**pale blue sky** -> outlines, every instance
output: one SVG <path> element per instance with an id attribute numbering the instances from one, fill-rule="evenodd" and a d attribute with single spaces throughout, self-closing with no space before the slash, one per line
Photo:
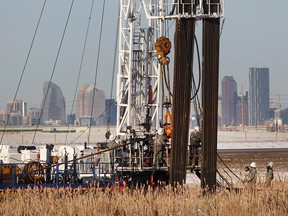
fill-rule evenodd
<path id="1" fill-rule="evenodd" d="M 225 20 L 220 45 L 220 81 L 224 75 L 232 75 L 238 84 L 238 91 L 241 91 L 243 85 L 244 91 L 248 90 L 248 73 L 249 67 L 270 67 L 270 93 L 272 99 L 276 99 L 278 94 L 282 95 L 280 98 L 283 106 L 288 106 L 288 94 L 286 88 L 288 65 L 287 55 L 288 49 L 288 20 L 286 13 L 288 6 L 288 0 L 269 1 L 265 0 L 225 0 Z M 1 75 L 0 84 L 0 109 L 5 108 L 6 100 L 14 96 L 31 42 L 37 22 L 44 0 L 0 0 L 0 71 Z M 27 101 L 29 107 L 39 107 L 42 99 L 42 93 L 43 82 L 50 79 L 67 16 L 72 0 L 48 0 L 24 75 L 17 98 Z M 76 79 L 78 74 L 89 14 L 92 0 L 75 0 L 71 16 L 58 61 L 52 81 L 62 89 L 69 111 L 71 107 L 75 86 Z M 109 98 L 113 64 L 118 7 L 118 0 L 106 0 L 106 7 L 97 82 L 98 86 L 105 91 L 106 98 Z M 93 83 L 96 65 L 99 31 L 103 0 L 95 0 L 87 46 L 79 85 Z M 199 25 L 197 31 L 201 32 Z"/>

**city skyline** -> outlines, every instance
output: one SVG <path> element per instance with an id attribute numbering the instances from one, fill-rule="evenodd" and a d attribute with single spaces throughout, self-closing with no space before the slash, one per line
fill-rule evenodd
<path id="1" fill-rule="evenodd" d="M 61 87 L 52 82 L 45 81 L 43 85 L 43 98 L 40 108 L 29 107 L 27 103 L 21 99 L 16 99 L 12 108 L 13 99 L 7 99 L 6 110 L 0 110 L 0 121 L 2 125 L 5 121 L 5 113 L 10 113 L 9 125 L 33 125 L 38 124 L 38 120 L 41 112 L 42 116 L 40 124 L 65 124 L 69 121 L 69 124 L 82 126 L 95 125 L 115 124 L 116 114 L 116 101 L 113 99 L 106 99 L 104 91 L 97 88 L 92 84 L 83 85 L 79 88 L 75 102 L 75 109 L 68 113 L 65 106 L 65 98 L 62 92 Z M 218 126 L 239 125 L 257 125 L 270 124 L 274 121 L 280 125 L 288 123 L 287 108 L 282 109 L 280 104 L 276 101 L 269 101 L 269 90 L 269 68 L 249 68 L 249 91 L 237 93 L 237 83 L 233 76 L 225 76 L 222 78 L 221 85 L 222 96 L 219 96 L 218 116 L 219 114 Z M 91 112 L 93 97 L 94 97 L 93 113 Z M 191 121 L 193 121 L 193 109 L 191 109 Z M 44 110 L 40 111 L 45 100 Z"/>
<path id="2" fill-rule="evenodd" d="M 67 0 L 59 1 L 51 0 L 45 9 L 34 44 L 31 50 L 31 55 L 28 60 L 23 78 L 16 98 L 21 98 L 32 107 L 39 107 L 42 99 L 41 90 L 43 81 L 50 78 L 55 63 L 54 75 L 52 81 L 61 86 L 66 99 L 67 110 L 71 109 L 75 89 L 88 22 L 90 19 L 91 23 L 86 52 L 84 56 L 81 76 L 79 80 L 80 85 L 88 83 L 95 79 L 100 22 L 102 13 L 101 8 L 103 1 L 99 1 L 94 6 L 92 16 L 89 20 L 90 2 L 75 3 L 63 42 L 63 46 L 59 53 L 59 58 L 56 65 L 55 60 L 71 2 Z M 225 21 L 221 20 L 222 25 L 220 48 L 220 78 L 226 75 L 234 77 L 238 84 L 238 93 L 243 89 L 248 91 L 248 68 L 253 67 L 269 67 L 271 75 L 270 82 L 270 95 L 272 99 L 279 98 L 283 107 L 288 106 L 288 95 L 285 90 L 288 67 L 288 63 L 285 58 L 288 47 L 286 40 L 288 33 L 288 24 L 276 21 L 283 19 L 288 4 L 287 0 L 280 0 L 275 4 L 271 4 L 271 1 L 263 0 L 260 8 L 258 2 L 244 0 L 240 2 L 225 1 Z M 6 100 L 14 97 L 33 36 L 42 6 L 42 2 L 35 0 L 28 0 L 24 2 L 15 0 L 0 2 L 0 68 L 1 74 L 5 74 L 0 81 L 0 109 L 5 108 Z M 117 69 L 113 71 L 115 47 L 118 8 L 114 1 L 107 1 L 105 6 L 108 11 L 104 15 L 103 35 L 100 50 L 98 74 L 96 84 L 106 95 L 110 95 L 112 75 Z M 196 32 L 201 32 L 201 23 L 198 21 Z M 112 96 L 116 97 L 115 92 L 116 86 L 114 81 Z M 169 35 L 173 35 L 173 25 L 169 31 Z M 245 4 L 245 14 L 240 10 Z M 202 38 L 198 38 L 199 43 Z M 172 46 L 171 55 L 174 48 Z M 115 82 L 116 75 L 113 78 Z"/>

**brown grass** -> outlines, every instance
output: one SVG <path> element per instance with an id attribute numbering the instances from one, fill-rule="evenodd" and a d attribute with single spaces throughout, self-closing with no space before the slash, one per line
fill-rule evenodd
<path id="1" fill-rule="evenodd" d="M 224 189 L 218 190 L 215 194 L 203 196 L 199 186 L 178 188 L 175 192 L 169 187 L 159 190 L 152 190 L 150 189 L 146 192 L 141 189 L 132 191 L 127 189 L 123 192 L 115 190 L 111 192 L 103 192 L 96 189 L 91 189 L 88 191 L 65 189 L 44 189 L 41 191 L 33 189 L 10 191 L 5 191 L 0 194 L 0 215 L 73 215 L 128 215 L 191 215 L 235 215 L 239 216 L 244 215 L 288 215 L 288 186 L 287 181 L 279 181 L 273 183 L 273 187 L 267 188 L 261 184 L 257 184 L 257 190 L 254 194 L 243 188 L 242 192 L 238 194 L 234 194 Z"/>

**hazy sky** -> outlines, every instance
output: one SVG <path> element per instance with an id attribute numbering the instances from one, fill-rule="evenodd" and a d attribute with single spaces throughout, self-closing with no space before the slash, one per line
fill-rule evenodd
<path id="1" fill-rule="evenodd" d="M 288 95 L 286 88 L 288 65 L 287 55 L 288 49 L 288 20 L 286 13 L 288 6 L 288 0 L 269 1 L 265 0 L 225 0 L 225 20 L 220 45 L 220 82 L 224 75 L 232 75 L 238 84 L 238 92 L 248 90 L 248 75 L 249 67 L 270 67 L 270 96 L 273 100 L 280 97 L 283 106 L 288 106 Z M 31 43 L 44 0 L 0 0 L 0 109 L 4 109 L 6 105 L 6 100 L 14 97 Z M 40 107 L 43 95 L 42 89 L 44 81 L 49 80 L 53 69 L 70 6 L 72 0 L 48 0 L 39 27 L 17 97 L 27 102 L 29 107 Z M 71 109 L 81 58 L 92 0 L 75 0 L 71 15 L 52 81 L 61 88 L 66 99 L 67 109 Z M 104 23 L 101 49 L 99 58 L 97 86 L 105 91 L 106 98 L 110 97 L 111 79 L 115 49 L 115 42 L 118 8 L 119 0 L 106 0 Z M 95 0 L 86 50 L 83 62 L 80 85 L 93 83 L 95 74 L 99 39 L 99 32 L 103 0 Z M 197 31 L 202 32 L 199 25 Z"/>

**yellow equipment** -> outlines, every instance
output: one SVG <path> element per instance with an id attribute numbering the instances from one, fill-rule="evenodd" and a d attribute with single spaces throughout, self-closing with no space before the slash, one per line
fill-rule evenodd
<path id="1" fill-rule="evenodd" d="M 170 60 L 167 56 L 170 52 L 171 47 L 171 43 L 167 37 L 163 36 L 159 38 L 158 38 L 155 43 L 155 48 L 157 52 L 161 57 L 161 64 L 165 65 L 168 64 L 169 64 Z"/>

